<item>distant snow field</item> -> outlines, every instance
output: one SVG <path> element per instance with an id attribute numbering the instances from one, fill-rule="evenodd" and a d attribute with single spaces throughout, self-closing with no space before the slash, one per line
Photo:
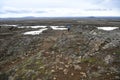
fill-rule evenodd
<path id="1" fill-rule="evenodd" d="M 48 26 L 19 26 L 21 27 L 17 27 L 20 28 L 46 28 Z"/>
<path id="2" fill-rule="evenodd" d="M 42 33 L 44 31 L 48 29 L 49 28 L 45 28 L 48 26 L 22 26 L 18 28 L 43 28 L 35 31 L 29 31 L 22 34 L 26 35 L 38 35 Z M 68 29 L 64 27 L 66 26 L 50 26 L 50 28 L 52 28 L 54 30 L 66 30 Z"/>
<path id="3" fill-rule="evenodd" d="M 45 29 L 40 29 L 36 31 L 31 31 L 23 33 L 25 35 L 38 35 L 42 33 L 44 31 L 48 29 L 49 28 L 43 28 Z"/>
<path id="4" fill-rule="evenodd" d="M 4 25 L 0 25 L 1 26 L 8 26 L 13 27 L 17 27 L 19 25 L 14 25 L 2 24 Z"/>
<path id="5" fill-rule="evenodd" d="M 68 29 L 64 27 L 66 26 L 49 26 L 54 30 L 66 30 Z"/>
<path id="6" fill-rule="evenodd" d="M 116 29 L 120 27 L 96 27 L 99 29 L 107 31 L 115 30 Z"/>

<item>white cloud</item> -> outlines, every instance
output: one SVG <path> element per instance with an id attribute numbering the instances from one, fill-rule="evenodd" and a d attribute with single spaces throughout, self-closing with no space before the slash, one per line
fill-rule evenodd
<path id="1" fill-rule="evenodd" d="M 104 0 L 104 2 L 109 2 L 113 0 L 111 0 Z"/>
<path id="2" fill-rule="evenodd" d="M 120 16 L 120 8 L 119 10 L 118 5 L 114 5 L 117 4 L 119 2 L 120 2 L 119 0 L 90 0 L 84 1 L 86 0 L 34 0 L 36 1 L 32 0 L 31 1 L 29 0 L 1 0 L 3 1 L 2 4 L 0 3 L 2 7 L 3 8 L 0 8 L 1 12 L 0 10 L 0 17 L 21 17 L 28 16 L 45 17 L 53 17 L 70 16 Z"/>
<path id="3" fill-rule="evenodd" d="M 71 8 L 72 9 L 68 8 L 45 8 L 41 9 L 32 9 L 34 10 L 30 9 L 26 11 L 28 11 L 28 13 L 24 12 L 26 13 L 22 12 L 24 13 L 11 13 L 1 14 L 0 16 L 3 17 L 11 17 L 12 14 L 12 17 L 23 17 L 28 16 L 43 17 L 63 17 L 68 16 L 66 17 L 70 16 L 72 17 L 85 16 L 114 16 L 112 15 L 117 16 L 119 16 L 119 12 L 115 10 L 113 11 L 114 10 L 103 11 L 105 10 L 101 11 L 96 11 L 98 10 L 92 11 L 88 11 L 79 9 L 75 9 Z M 40 11 L 44 13 L 36 13 Z M 24 10 L 26 10 L 25 8 Z"/>

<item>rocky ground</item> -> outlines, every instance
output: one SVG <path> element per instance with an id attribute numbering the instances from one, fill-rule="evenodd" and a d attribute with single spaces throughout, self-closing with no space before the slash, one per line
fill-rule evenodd
<path id="1" fill-rule="evenodd" d="M 49 30 L 43 32 L 42 34 L 38 35 L 25 35 L 21 34 L 24 32 L 32 29 L 25 29 L 13 27 L 5 27 L 7 28 L 0 27 L 0 80 L 120 80 L 120 29 L 118 29 L 110 31 L 99 30 L 95 27 L 97 26 L 85 25 L 73 25 L 70 31 L 71 32 L 65 31 L 61 31 L 57 30 L 57 31 L 49 29 Z"/>

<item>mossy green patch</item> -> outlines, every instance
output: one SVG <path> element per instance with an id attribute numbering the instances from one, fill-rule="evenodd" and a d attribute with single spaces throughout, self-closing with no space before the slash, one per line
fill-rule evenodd
<path id="1" fill-rule="evenodd" d="M 8 75 L 6 73 L 2 73 L 1 75 L 0 73 L 0 80 L 8 80 Z"/>
<path id="2" fill-rule="evenodd" d="M 116 51 L 115 50 L 115 54 L 120 54 L 120 50 Z"/>
<path id="3" fill-rule="evenodd" d="M 83 58 L 82 57 L 81 62 L 94 63 L 97 61 L 96 58 L 91 57 L 89 58 Z"/>

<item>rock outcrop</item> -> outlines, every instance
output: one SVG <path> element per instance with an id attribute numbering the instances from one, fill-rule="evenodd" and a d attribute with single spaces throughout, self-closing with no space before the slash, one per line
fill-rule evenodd
<path id="1" fill-rule="evenodd" d="M 120 78 L 120 30 L 107 31 L 99 30 L 94 26 L 85 25 L 82 25 L 78 26 L 74 26 L 72 27 L 70 32 L 64 31 L 55 31 L 51 30 L 43 32 L 43 34 L 34 36 L 26 36 L 18 33 L 7 37 L 3 37 L 0 33 L 0 44 L 1 42 L 0 49 L 0 80 L 119 80 Z M 22 30 L 18 32 L 22 32 L 25 30 Z M 3 34 L 5 35 L 7 36 L 7 34 Z"/>

